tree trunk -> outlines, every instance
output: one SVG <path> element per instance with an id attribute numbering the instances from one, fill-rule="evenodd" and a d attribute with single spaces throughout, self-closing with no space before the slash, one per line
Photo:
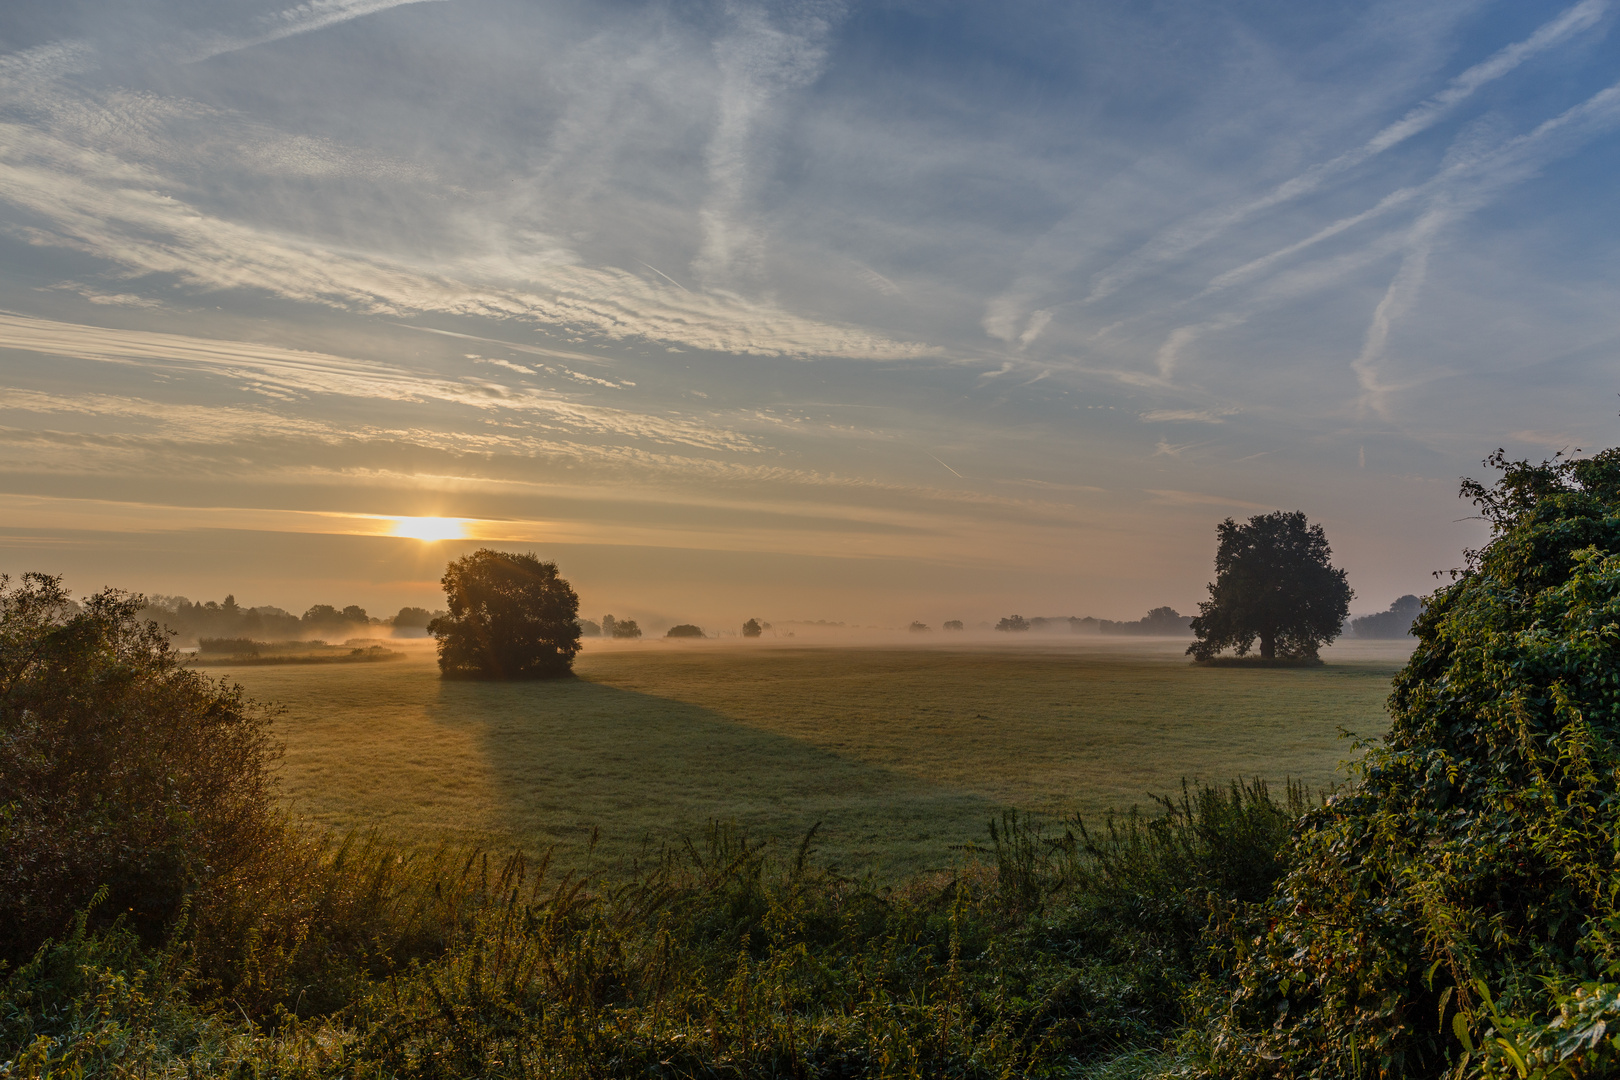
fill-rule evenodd
<path id="1" fill-rule="evenodd" d="M 1262 631 L 1260 635 L 1260 655 L 1263 660 L 1275 660 L 1276 636 L 1274 631 Z"/>

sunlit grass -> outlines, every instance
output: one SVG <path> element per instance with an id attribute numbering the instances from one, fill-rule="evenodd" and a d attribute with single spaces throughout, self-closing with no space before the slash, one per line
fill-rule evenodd
<path id="1" fill-rule="evenodd" d="M 565 863 L 581 856 L 593 825 L 603 830 L 595 858 L 622 866 L 666 841 L 701 833 L 709 819 L 738 820 L 756 833 L 794 837 L 821 820 L 820 845 L 842 867 L 897 873 L 943 867 L 959 856 L 952 846 L 985 840 L 985 822 L 1009 806 L 1053 815 L 1148 803 L 1147 793 L 1175 790 L 1183 777 L 1219 783 L 1234 777 L 1296 778 L 1322 787 L 1352 750 L 1338 730 L 1381 735 L 1389 680 L 1402 658 L 1389 647 L 1334 657 L 1321 669 L 1195 669 L 1167 645 L 1038 649 L 727 646 L 685 649 L 645 647 L 588 650 L 579 657 L 580 680 L 515 684 L 441 683 L 428 653 L 395 664 L 322 669 L 243 668 L 231 673 L 255 695 L 287 704 L 285 789 L 300 811 L 337 827 L 378 826 L 406 843 L 477 842 L 540 851 L 555 843 Z"/>

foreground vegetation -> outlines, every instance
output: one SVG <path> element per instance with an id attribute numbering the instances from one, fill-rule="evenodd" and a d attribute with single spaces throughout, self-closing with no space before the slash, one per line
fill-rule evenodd
<path id="1" fill-rule="evenodd" d="M 326 846 L 289 832 L 269 861 L 203 900 L 164 938 L 143 942 L 123 917 L 106 922 L 98 905 L 18 967 L 4 984 L 0 1047 L 13 1076 L 119 1075 L 779 1077 L 1061 1076 L 1165 1061 L 1163 1038 L 1181 1022 L 1184 992 L 1221 963 L 1203 930 L 1266 893 L 1292 813 L 1257 787 L 1197 791 L 1153 823 L 1126 819 L 1101 834 L 1048 834 L 1012 817 L 998 825 L 986 864 L 889 890 L 819 870 L 810 835 L 797 851 L 774 854 L 721 826 L 633 880 L 609 885 L 476 855 L 402 858 L 391 848 L 353 837 Z"/>

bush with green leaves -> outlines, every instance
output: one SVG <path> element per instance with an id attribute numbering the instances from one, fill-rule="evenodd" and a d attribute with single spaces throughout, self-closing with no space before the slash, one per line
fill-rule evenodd
<path id="1" fill-rule="evenodd" d="M 1503 473 L 1495 485 L 1463 484 L 1493 528 L 1492 540 L 1427 601 L 1414 629 L 1418 646 L 1394 683 L 1389 737 L 1356 764 L 1356 784 L 1306 817 L 1288 852 L 1289 873 L 1235 937 L 1230 993 L 1213 1001 L 1207 1048 L 1213 1070 L 1222 1075 L 1318 1077 L 1563 1076 L 1612 1075 L 1620 1021 L 1620 600 L 1620 449 L 1582 460 L 1509 461 L 1499 452 L 1488 461 Z"/>
<path id="2" fill-rule="evenodd" d="M 104 887 L 107 900 L 96 911 L 124 916 L 129 925 L 151 939 L 173 923 L 190 896 L 252 861 L 276 826 L 272 814 L 270 712 L 245 699 L 240 688 L 217 683 L 184 666 L 162 628 L 137 618 L 143 598 L 109 589 L 74 604 L 58 578 L 30 572 L 15 584 L 0 575 L 0 928 L 0 960 L 28 956 L 45 936 L 65 931 L 72 915 Z"/>

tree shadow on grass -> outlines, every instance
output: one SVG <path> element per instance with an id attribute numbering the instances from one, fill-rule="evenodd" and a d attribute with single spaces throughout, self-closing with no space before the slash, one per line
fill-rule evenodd
<path id="1" fill-rule="evenodd" d="M 701 837 L 712 821 L 735 822 L 753 836 L 792 846 L 817 822 L 820 857 L 845 872 L 893 876 L 949 866 L 963 857 L 957 846 L 987 839 L 986 824 L 1005 807 L 980 796 L 933 784 L 732 720 L 719 712 L 669 699 L 578 679 L 519 683 L 442 682 L 431 713 L 435 723 L 477 727 L 484 743 L 502 830 L 535 854 L 554 845 L 562 865 L 580 866 L 593 828 L 602 837 L 591 859 L 601 870 L 622 870 L 656 857 L 662 846 Z"/>

